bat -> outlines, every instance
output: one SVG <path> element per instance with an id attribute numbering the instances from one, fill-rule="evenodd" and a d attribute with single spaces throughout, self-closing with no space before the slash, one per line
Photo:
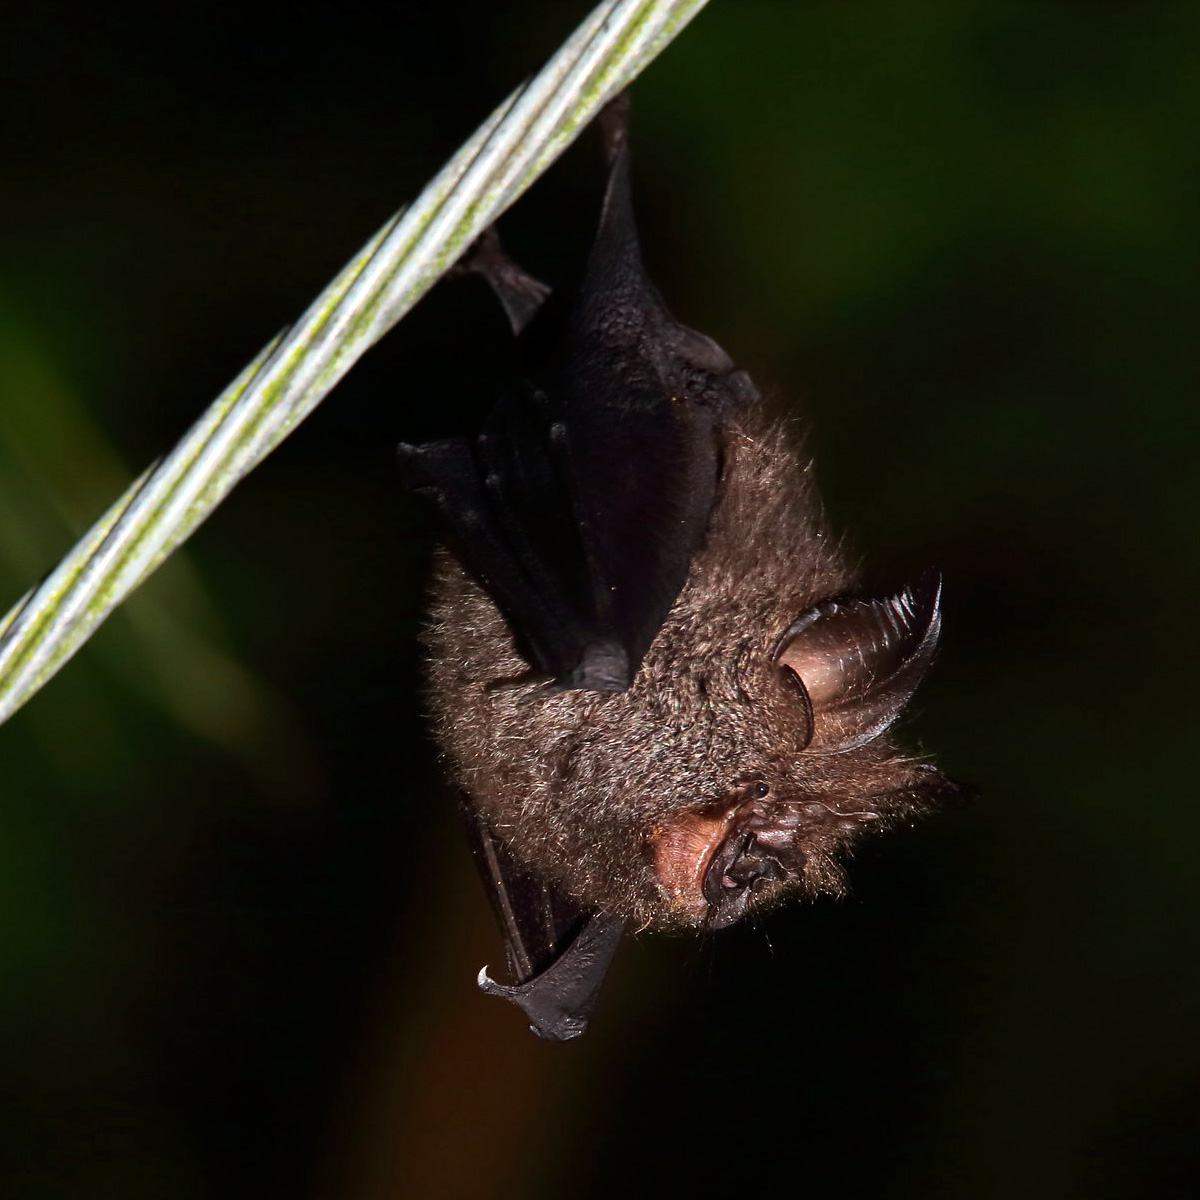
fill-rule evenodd
<path id="1" fill-rule="evenodd" d="M 907 819 L 961 792 L 960 786 L 899 748 L 890 730 L 932 662 L 939 640 L 941 583 L 930 571 L 890 596 L 860 596 L 857 573 L 827 526 L 809 467 L 750 379 L 714 341 L 673 319 L 643 268 L 631 199 L 627 100 L 622 97 L 601 114 L 609 173 L 597 232 L 578 285 L 552 291 L 508 259 L 493 231 L 478 242 L 464 268 L 487 279 L 519 340 L 520 371 L 505 385 L 478 435 L 399 447 L 405 485 L 432 498 L 443 517 L 447 544 L 437 555 L 426 630 L 428 695 L 434 726 L 503 935 L 513 984 L 501 984 L 480 971 L 480 988 L 519 1004 L 540 1036 L 561 1042 L 583 1033 L 625 926 L 712 931 L 764 911 L 789 894 L 841 890 L 840 856 L 857 838 Z"/>

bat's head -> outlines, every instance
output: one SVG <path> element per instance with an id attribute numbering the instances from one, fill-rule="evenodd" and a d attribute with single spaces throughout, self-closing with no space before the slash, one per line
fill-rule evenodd
<path id="1" fill-rule="evenodd" d="M 932 575 L 881 599 L 855 597 L 855 575 L 828 534 L 810 483 L 781 426 L 746 423 L 724 442 L 721 495 L 686 583 L 627 691 L 612 694 L 546 689 L 533 680 L 503 616 L 478 583 L 451 566 L 435 593 L 430 692 L 459 782 L 521 863 L 555 882 L 582 905 L 662 928 L 726 926 L 792 892 L 838 891 L 842 880 L 838 860 L 858 837 L 898 823 L 956 794 L 957 785 L 900 750 L 892 730 L 934 657 L 940 631 L 940 582 Z"/>
<path id="2" fill-rule="evenodd" d="M 761 728 L 768 733 L 769 749 L 748 738 L 742 745 L 747 774 L 720 799 L 671 814 L 651 832 L 654 878 L 672 917 L 721 929 L 792 891 L 837 888 L 837 854 L 862 833 L 893 823 L 947 796 L 957 788 L 937 771 L 897 753 L 886 732 L 900 715 L 932 661 L 940 630 L 940 582 L 932 573 L 897 594 L 883 598 L 826 600 L 803 613 L 786 631 L 769 656 L 750 660 L 749 669 L 759 677 L 741 684 L 753 688 Z"/>

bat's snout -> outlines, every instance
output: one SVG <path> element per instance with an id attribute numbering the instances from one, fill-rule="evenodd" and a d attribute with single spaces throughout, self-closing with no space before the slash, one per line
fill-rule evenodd
<path id="1" fill-rule="evenodd" d="M 714 855 L 704 877 L 703 894 L 709 908 L 705 923 L 711 929 L 724 928 L 738 921 L 746 912 L 752 900 L 770 886 L 800 880 L 807 857 L 787 841 L 770 839 L 778 844 L 772 845 L 760 838 L 758 830 L 742 829 L 730 834 Z"/>
<path id="2" fill-rule="evenodd" d="M 746 913 L 754 899 L 767 890 L 802 878 L 807 856 L 795 846 L 795 831 L 790 813 L 774 822 L 756 805 L 735 805 L 717 814 L 690 814 L 662 830 L 655 841 L 657 875 L 675 910 L 686 912 L 712 930 L 735 924 Z"/>

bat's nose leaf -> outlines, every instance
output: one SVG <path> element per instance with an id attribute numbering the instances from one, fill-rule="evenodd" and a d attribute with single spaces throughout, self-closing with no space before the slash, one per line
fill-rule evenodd
<path id="1" fill-rule="evenodd" d="M 713 929 L 724 928 L 736 922 L 745 914 L 753 897 L 773 884 L 800 878 L 805 859 L 803 854 L 790 848 L 780 849 L 760 843 L 754 833 L 742 830 L 733 832 L 716 852 L 706 874 L 703 889 L 709 908 L 707 926 Z"/>
<path id="2" fill-rule="evenodd" d="M 756 852 L 746 852 L 727 873 L 727 878 L 739 886 L 755 891 L 761 890 L 766 883 L 785 879 L 787 874 L 783 867 L 775 858 Z"/>

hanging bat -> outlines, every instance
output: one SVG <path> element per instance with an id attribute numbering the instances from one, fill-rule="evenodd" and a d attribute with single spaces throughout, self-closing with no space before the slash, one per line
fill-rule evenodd
<path id="1" fill-rule="evenodd" d="M 431 496 L 445 518 L 448 546 L 436 564 L 427 637 L 429 705 L 503 933 L 513 985 L 501 985 L 480 972 L 480 987 L 520 1004 L 542 1037 L 561 1041 L 583 1033 L 624 926 L 715 930 L 767 909 L 789 894 L 840 890 L 839 854 L 864 833 L 894 825 L 956 792 L 956 784 L 899 750 L 889 732 L 932 661 L 940 634 L 940 580 L 929 573 L 891 596 L 859 596 L 855 571 L 826 526 L 810 472 L 749 378 L 715 342 L 675 321 L 643 270 L 631 202 L 626 102 L 618 101 L 601 116 L 610 170 L 598 230 L 577 290 L 552 292 L 505 256 L 494 233 L 480 240 L 467 264 L 493 287 L 520 341 L 522 370 L 497 401 L 478 437 L 399 448 L 407 486 Z"/>

